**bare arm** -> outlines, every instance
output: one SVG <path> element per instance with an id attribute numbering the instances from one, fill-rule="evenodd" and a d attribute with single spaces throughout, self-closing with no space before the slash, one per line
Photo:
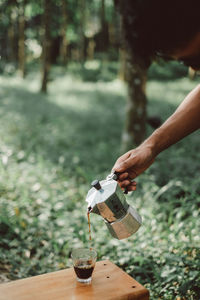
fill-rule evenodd
<path id="1" fill-rule="evenodd" d="M 151 135 L 145 142 L 150 144 L 155 155 L 156 156 L 165 149 L 174 144 L 183 138 L 196 130 L 200 128 L 200 85 L 199 85 L 191 92 L 190 92 L 174 113 L 174 114 L 169 117 L 164 124 Z"/>
<path id="2" fill-rule="evenodd" d="M 148 138 L 138 147 L 129 151 L 120 157 L 119 157 L 114 166 L 113 169 L 118 172 L 122 173 L 120 177 L 120 182 L 119 182 L 122 187 L 127 186 L 129 190 L 135 190 L 135 183 L 130 183 L 130 180 L 135 178 L 149 167 L 154 161 L 157 155 L 164 150 L 170 146 L 174 144 L 183 138 L 196 130 L 200 128 L 200 84 L 192 91 L 188 95 L 173 114 L 171 115 L 161 127 L 154 131 L 152 135 Z"/>

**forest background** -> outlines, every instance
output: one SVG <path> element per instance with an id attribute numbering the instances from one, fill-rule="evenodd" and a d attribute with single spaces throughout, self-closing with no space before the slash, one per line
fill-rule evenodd
<path id="1" fill-rule="evenodd" d="M 144 70 L 146 83 L 145 91 L 140 76 L 126 78 L 129 66 L 126 50 L 123 46 L 122 29 L 120 14 L 111 0 L 34 0 L 0 0 L 0 9 L 0 177 L 0 278 L 1 282 L 17 279 L 71 267 L 70 254 L 73 247 L 88 246 L 88 229 L 85 198 L 92 180 L 106 178 L 116 159 L 125 151 L 138 144 L 165 120 L 185 97 L 199 82 L 199 77 L 177 62 L 157 62 L 152 64 L 148 70 Z M 137 191 L 127 196 L 128 202 L 136 208 L 143 218 L 143 225 L 137 233 L 128 239 L 120 241 L 113 239 L 99 216 L 91 215 L 93 245 L 98 251 L 98 259 L 110 259 L 150 290 L 151 299 L 200 299 L 200 244 L 199 239 L 200 217 L 200 198 L 199 175 L 200 168 L 199 133 L 196 132 L 162 153 L 151 167 L 137 179 L 138 184 Z M 138 115 L 137 107 L 142 107 L 143 114 Z M 131 66 L 135 71 L 139 67 L 135 64 Z"/>

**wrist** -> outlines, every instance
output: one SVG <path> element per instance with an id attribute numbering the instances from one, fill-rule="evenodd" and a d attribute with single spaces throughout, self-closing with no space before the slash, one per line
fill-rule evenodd
<path id="1" fill-rule="evenodd" d="M 162 151 L 161 142 L 161 138 L 159 133 L 157 129 L 156 131 L 154 131 L 152 135 L 147 138 L 142 144 L 141 146 L 142 146 L 149 149 L 149 151 L 151 151 L 153 159 L 154 157 L 155 159 L 157 155 Z"/>

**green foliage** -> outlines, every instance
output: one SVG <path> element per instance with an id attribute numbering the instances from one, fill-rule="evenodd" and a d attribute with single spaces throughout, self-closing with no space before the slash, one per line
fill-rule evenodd
<path id="1" fill-rule="evenodd" d="M 67 39 L 69 42 L 70 43 L 77 42 L 79 38 L 78 32 L 76 31 L 73 25 L 69 25 L 67 29 Z"/>
<path id="2" fill-rule="evenodd" d="M 170 80 L 182 77 L 187 76 L 188 70 L 188 68 L 182 64 L 176 61 L 169 61 L 167 62 L 161 61 L 157 62 L 154 62 L 151 66 L 148 71 L 148 78 L 151 80 L 159 80 L 163 81 L 166 80 Z"/>
<path id="3" fill-rule="evenodd" d="M 51 83 L 49 96 L 38 94 L 40 77 L 37 72 L 30 73 L 25 81 L 15 76 L 11 77 L 1 76 L 0 131 L 1 140 L 0 191 L 0 257 L 2 274 L 10 279 L 22 278 L 71 266 L 70 254 L 73 247 L 88 246 L 88 229 L 85 198 L 92 179 L 103 179 L 110 170 L 120 153 L 119 146 L 125 113 L 125 100 L 126 90 L 122 82 L 116 80 L 107 82 L 103 80 L 96 82 L 83 81 L 75 77 L 72 65 L 70 74 L 62 74 L 59 68 L 54 68 L 52 73 L 54 79 Z M 139 211 L 143 218 L 143 225 L 138 233 L 128 239 L 119 241 L 112 238 L 99 216 L 91 215 L 93 246 L 98 250 L 98 259 L 109 259 L 116 263 L 150 290 L 152 299 L 199 299 L 200 281 L 200 244 L 199 239 L 200 217 L 199 162 L 199 133 L 195 133 L 162 154 L 147 172 L 139 177 L 137 191 L 128 196 L 128 201 Z M 171 81 L 149 81 L 147 87 L 149 102 L 148 109 L 150 114 L 156 113 L 164 119 L 169 116 L 181 100 L 197 83 L 184 78 Z"/>
<path id="4" fill-rule="evenodd" d="M 83 81 L 88 82 L 99 82 L 97 81 L 103 82 L 107 82 L 112 81 L 116 78 L 118 71 L 119 67 L 119 63 L 115 62 L 111 62 L 105 61 L 105 62 L 101 59 L 95 59 L 97 60 L 87 61 L 82 65 L 81 64 L 71 63 L 68 67 L 68 71 L 76 77 Z"/>
<path id="5" fill-rule="evenodd" d="M 43 12 L 42 1 L 33 1 L 35 2 L 31 2 L 26 5 L 25 10 L 25 14 L 26 18 L 30 19 L 34 17 L 42 14 Z"/>

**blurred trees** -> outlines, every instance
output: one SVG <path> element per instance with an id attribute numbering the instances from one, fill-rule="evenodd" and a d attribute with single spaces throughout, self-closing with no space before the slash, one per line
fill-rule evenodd
<path id="1" fill-rule="evenodd" d="M 6 62 L 11 64 L 21 72 L 19 72 L 24 78 L 25 72 L 25 65 L 35 59 L 43 65 L 43 78 L 47 70 L 47 65 L 43 60 L 47 60 L 54 64 L 59 63 L 65 66 L 68 61 L 72 61 L 83 62 L 87 59 L 93 59 L 98 57 L 98 53 L 102 54 L 108 51 L 108 53 L 115 52 L 117 55 L 108 57 L 114 59 L 118 58 L 118 44 L 117 37 L 115 39 L 116 16 L 115 9 L 112 0 L 107 1 L 103 0 L 57 0 L 53 1 L 37 0 L 0 0 L 0 7 L 1 16 L 0 25 L 0 38 L 1 46 L 0 50 L 1 60 L 1 64 Z"/>
<path id="2" fill-rule="evenodd" d="M 131 145 L 140 143 L 144 138 L 145 134 L 146 112 L 146 100 L 145 91 L 146 69 L 137 62 L 140 60 L 131 53 L 127 42 L 122 50 L 121 46 L 120 25 L 120 18 L 116 8 L 112 0 L 54 0 L 0 0 L 0 10 L 2 17 L 0 21 L 0 40 L 1 44 L 0 55 L 1 56 L 0 67 L 2 71 L 9 66 L 9 73 L 16 69 L 23 78 L 28 71 L 26 65 L 30 65 L 31 62 L 38 62 L 41 66 L 41 91 L 46 93 L 48 89 L 48 83 L 50 79 L 50 66 L 53 64 L 61 64 L 63 69 L 67 68 L 67 63 L 73 61 L 81 64 L 84 72 L 84 64 L 86 60 L 101 59 L 102 61 L 109 60 L 121 60 L 121 67 L 119 71 L 119 76 L 127 81 L 128 85 L 128 104 L 127 117 L 124 134 L 123 133 L 124 150 Z M 123 19 L 128 16 L 121 11 L 121 19 L 123 25 Z"/>

